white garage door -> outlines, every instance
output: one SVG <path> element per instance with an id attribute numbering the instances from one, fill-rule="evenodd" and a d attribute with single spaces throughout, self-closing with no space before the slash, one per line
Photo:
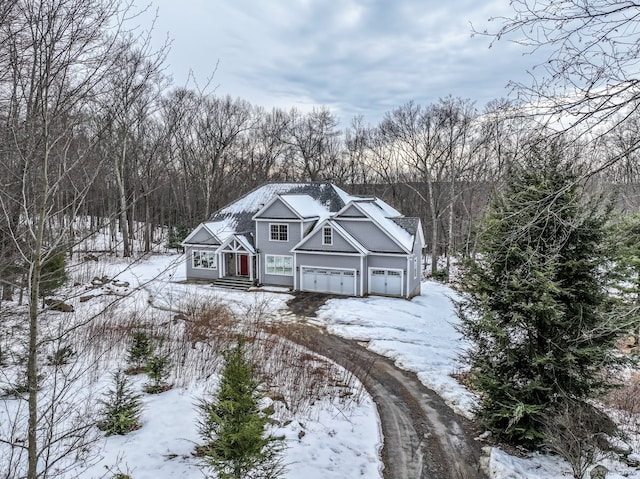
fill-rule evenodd
<path id="1" fill-rule="evenodd" d="M 402 271 L 379 269 L 371 269 L 369 275 L 369 294 L 377 294 L 401 296 L 402 294 Z"/>
<path id="2" fill-rule="evenodd" d="M 306 291 L 321 292 L 345 295 L 355 295 L 355 276 L 354 271 L 346 270 L 340 270 L 316 268 L 302 268 L 302 285 L 301 290 Z"/>

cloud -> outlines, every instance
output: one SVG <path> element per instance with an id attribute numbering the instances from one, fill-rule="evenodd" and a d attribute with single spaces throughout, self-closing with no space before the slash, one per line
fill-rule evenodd
<path id="1" fill-rule="evenodd" d="M 160 9 L 159 30 L 169 30 L 176 41 L 169 59 L 175 78 L 185 78 L 189 67 L 200 76 L 206 76 L 219 59 L 220 63 L 214 82 L 219 85 L 218 93 L 242 97 L 257 105 L 289 107 L 327 104 L 347 123 L 353 115 L 363 114 L 369 122 L 376 123 L 385 112 L 410 100 L 426 104 L 450 94 L 476 100 L 480 107 L 491 99 L 506 95 L 505 86 L 510 79 L 522 79 L 533 60 L 505 42 L 489 50 L 489 40 L 484 37 L 471 37 L 470 21 L 481 28 L 491 14 L 505 13 L 503 1 L 479 2 L 467 0 L 453 2 L 414 0 L 338 0 L 327 2 L 317 0 L 266 2 L 256 0 L 210 1 L 173 2 L 169 0 L 155 0 Z"/>

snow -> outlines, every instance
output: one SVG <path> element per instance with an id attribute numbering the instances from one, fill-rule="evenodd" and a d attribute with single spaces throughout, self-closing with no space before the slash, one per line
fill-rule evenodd
<path id="1" fill-rule="evenodd" d="M 424 282 L 422 286 L 422 294 L 411 301 L 373 296 L 366 298 L 332 299 L 318 311 L 317 319 L 332 333 L 347 338 L 368 342 L 367 348 L 375 352 L 393 359 L 398 367 L 415 372 L 423 383 L 437 392 L 454 411 L 472 418 L 471 411 L 475 403 L 474 396 L 461 386 L 450 375 L 459 369 L 459 355 L 464 349 L 465 343 L 455 328 L 457 321 L 451 300 L 456 298 L 455 292 L 444 285 L 434 282 Z"/>
<path id="2" fill-rule="evenodd" d="M 330 216 L 330 211 L 309 195 L 280 195 L 280 197 L 286 204 L 303 218 L 318 218 L 323 219 Z"/>
<path id="3" fill-rule="evenodd" d="M 228 217 L 218 221 L 214 222 L 210 221 L 203 223 L 208 230 L 222 243 L 223 243 L 231 236 L 236 232 L 237 219 L 232 217 Z M 185 239 L 185 243 L 187 242 Z"/>
<path id="4" fill-rule="evenodd" d="M 471 417 L 476 397 L 450 376 L 463 368 L 458 355 L 468 347 L 456 328 L 458 322 L 451 300 L 457 297 L 455 291 L 439 283 L 423 282 L 421 294 L 411 300 L 379 297 L 330 299 L 319 311 L 315 320 L 334 334 L 364 342 L 371 350 L 393 359 L 399 367 L 415 372 L 423 383 L 437 392 L 457 412 Z M 128 473 L 137 479 L 154 478 L 202 478 L 203 470 L 192 453 L 198 441 L 196 401 L 215 389 L 219 377 L 214 373 L 176 382 L 173 389 L 158 395 L 144 395 L 144 408 L 141 428 L 125 436 L 104 437 L 99 431 L 98 458 L 82 476 L 86 478 L 111 477 L 117 472 Z M 288 465 L 286 479 L 340 479 L 348 477 L 382 478 L 380 452 L 382 440 L 378 415 L 370 397 L 363 391 L 361 401 L 345 404 L 331 400 L 316 401 L 309 409 L 275 425 L 272 433 L 286 437 L 284 460 Z M 120 294 L 124 296 L 113 315 L 122 315 L 128 312 L 147 313 L 154 317 L 163 309 L 170 311 L 195 301 L 222 302 L 241 314 L 264 307 L 273 321 L 291 319 L 284 312 L 289 295 L 276 291 L 234 292 L 185 282 L 184 255 L 149 255 L 141 260 L 120 259 L 82 265 L 95 270 L 76 271 L 89 281 L 93 276 L 108 276 L 141 288 L 136 291 L 112 283 L 93 291 Z M 494 447 L 487 447 L 484 462 L 491 479 L 570 479 L 572 475 L 569 465 L 558 457 L 539 454 L 516 457 Z M 94 391 L 77 395 L 76 401 L 87 402 L 87 398 L 98 397 L 109 385 L 110 373 L 119 368 L 122 354 L 113 353 L 103 359 L 90 387 Z M 640 471 L 608 459 L 602 463 L 611 470 L 606 479 L 640 479 Z M 6 423 L 5 418 L 19 404 L 18 400 L 2 398 L 4 406 L 0 408 L 0 424 Z M 85 303 L 73 302 L 78 314 L 88 314 L 98 307 L 100 298 Z M 0 390 L 16 374 L 15 368 L 5 367 L 0 378 Z M 134 376 L 134 387 L 141 392 L 146 376 Z M 72 478 L 72 471 L 62 478 Z M 55 318 L 67 319 L 59 314 Z"/>
<path id="5" fill-rule="evenodd" d="M 389 204 L 378 198 L 375 198 L 375 204 L 382 210 L 386 218 L 399 217 L 403 215 L 397 210 L 391 206 Z"/>
<path id="6" fill-rule="evenodd" d="M 141 427 L 127 435 L 106 437 L 94 427 L 92 433 L 100 439 L 95 446 L 98 457 L 60 475 L 64 479 L 80 476 L 84 478 L 112 477 L 117 473 L 129 474 L 137 479 L 202 478 L 205 470 L 192 452 L 199 441 L 197 429 L 197 401 L 215 390 L 218 378 L 214 365 L 205 366 L 204 373 L 187 371 L 195 377 L 179 380 L 172 376 L 173 389 L 157 395 L 143 394 L 144 407 Z M 307 409 L 293 413 L 285 410 L 271 431 L 275 436 L 285 436 L 286 447 L 283 460 L 287 465 L 286 479 L 340 479 L 348 477 L 382 478 L 380 455 L 382 440 L 376 408 L 371 399 L 362 388 L 355 391 L 358 399 L 331 397 L 316 399 Z M 76 308 L 75 317 L 79 319 L 96 311 L 117 292 L 120 303 L 110 312 L 114 318 L 134 314 L 166 323 L 173 313 L 161 314 L 163 309 L 172 310 L 194 301 L 223 302 L 243 317 L 253 310 L 263 307 L 272 317 L 285 308 L 290 295 L 269 291 L 239 292 L 216 289 L 208 285 L 184 283 L 184 255 L 161 255 L 153 254 L 140 259 L 101 259 L 99 263 L 89 262 L 94 271 L 81 271 L 87 282 L 94 276 L 106 276 L 122 285 L 129 283 L 131 287 L 114 285 L 113 281 L 90 291 L 96 298 L 84 303 L 70 299 Z M 97 406 L 97 401 L 111 385 L 111 373 L 122 368 L 126 344 L 115 344 L 116 350 L 100 357 L 91 374 L 85 374 L 81 387 L 86 393 L 74 395 L 78 405 L 67 409 L 80 411 L 82 406 Z M 4 436 L 16 411 L 24 401 L 0 397 L 0 436 Z M 18 364 L 3 368 L 0 378 L 0 391 L 17 374 Z M 140 392 L 147 379 L 145 375 L 132 376 L 134 389 Z M 57 313 L 46 321 L 68 321 L 69 316 Z M 7 451 L 0 445 L 0 475 Z M 42 398 L 49 394 L 48 383 L 43 383 Z"/>

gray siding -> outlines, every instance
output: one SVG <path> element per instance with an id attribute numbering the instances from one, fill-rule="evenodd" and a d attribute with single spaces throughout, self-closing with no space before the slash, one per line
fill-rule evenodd
<path id="1" fill-rule="evenodd" d="M 298 217 L 292 212 L 290 208 L 283 203 L 279 197 L 265 211 L 260 214 L 259 218 L 266 218 L 289 219 L 298 219 Z"/>
<path id="2" fill-rule="evenodd" d="M 260 221 L 256 222 L 256 247 L 260 252 L 260 256 L 258 264 L 259 276 L 259 283 L 266 284 L 288 286 L 293 287 L 293 277 L 266 274 L 265 255 L 269 254 L 293 256 L 291 250 L 301 239 L 301 223 L 281 220 L 275 220 L 271 222 L 267 221 Z M 270 241 L 270 223 L 283 223 L 288 224 L 289 234 L 289 241 L 284 242 L 276 241 Z"/>
<path id="3" fill-rule="evenodd" d="M 416 235 L 414 242 L 414 246 L 413 253 L 417 260 L 417 274 L 414 274 L 414 270 L 413 261 L 410 262 L 410 270 L 408 296 L 410 298 L 420 294 L 421 292 L 422 257 L 420 241 Z M 416 279 L 413 278 L 416 276 Z"/>
<path id="4" fill-rule="evenodd" d="M 256 223 L 256 246 L 260 251 L 261 253 L 272 254 L 290 254 L 291 249 L 301 240 L 301 227 L 300 222 L 293 222 L 287 221 L 276 220 L 272 221 L 260 221 Z M 288 241 L 270 241 L 270 223 L 288 224 Z"/>
<path id="5" fill-rule="evenodd" d="M 313 219 L 311 220 L 305 220 L 303 221 L 302 234 L 304 235 L 305 233 L 308 234 L 312 231 L 314 226 L 318 221 L 317 219 Z"/>
<path id="6" fill-rule="evenodd" d="M 322 245 L 323 237 L 323 231 L 324 227 L 322 227 L 312 233 L 300 250 L 315 251 L 353 252 L 357 252 L 357 250 L 340 235 L 339 232 L 333 229 L 333 245 Z"/>
<path id="7" fill-rule="evenodd" d="M 260 283 L 266 285 L 281 286 L 286 287 L 293 288 L 294 277 L 290 276 L 266 274 L 266 261 L 265 254 L 260 254 L 258 258 L 258 267 L 260 271 L 261 276 Z M 289 256 L 293 256 L 292 254 L 288 254 Z M 294 275 L 296 274 L 294 267 Z"/>
<path id="8" fill-rule="evenodd" d="M 192 254 L 194 250 L 203 251 L 212 251 L 216 249 L 215 247 L 211 248 L 205 246 L 201 247 L 186 246 L 185 248 L 186 268 L 186 273 L 187 279 L 195 279 L 214 280 L 219 278 L 219 264 L 220 260 L 218 257 L 218 269 L 209 269 L 193 268 Z"/>
<path id="9" fill-rule="evenodd" d="M 341 213 L 340 217 L 360 217 L 358 218 L 366 217 L 360 210 L 353 205 L 350 205 L 345 211 Z"/>
<path id="10" fill-rule="evenodd" d="M 344 269 L 349 269 L 356 270 L 356 295 L 360 296 L 363 294 L 360 285 L 362 272 L 360 271 L 361 265 L 361 257 L 357 256 L 313 254 L 303 253 L 296 253 L 296 266 L 295 270 L 297 287 L 300 288 L 301 282 L 301 273 L 303 267 L 308 267 Z M 365 262 L 365 272 L 366 270 L 366 260 Z"/>
<path id="11" fill-rule="evenodd" d="M 402 248 L 398 245 L 377 226 L 373 223 L 368 221 L 358 221 L 338 220 L 337 222 L 361 244 L 370 251 L 375 252 L 403 252 Z"/>

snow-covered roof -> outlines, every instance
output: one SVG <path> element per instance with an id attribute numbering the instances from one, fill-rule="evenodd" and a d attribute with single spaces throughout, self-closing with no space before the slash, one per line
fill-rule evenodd
<path id="1" fill-rule="evenodd" d="M 328 183 L 267 183 L 251 191 L 235 201 L 218 210 L 209 218 L 209 222 L 218 222 L 224 220 L 235 220 L 235 232 L 246 232 L 255 233 L 255 224 L 252 218 L 262 207 L 278 195 L 308 195 L 330 212 L 338 212 L 345 204 L 345 199 L 353 198 L 335 185 Z"/>
<path id="2" fill-rule="evenodd" d="M 202 224 L 223 243 L 231 236 L 236 232 L 237 220 L 233 217 L 226 217 L 228 218 L 223 218 L 218 221 L 207 221 Z"/>
<path id="3" fill-rule="evenodd" d="M 330 211 L 324 206 L 307 194 L 289 194 L 287 195 L 279 195 L 280 198 L 294 211 L 302 218 L 318 218 L 323 219 L 331 215 Z"/>
<path id="4" fill-rule="evenodd" d="M 412 251 L 414 240 L 419 223 L 408 219 L 397 221 L 404 216 L 395 209 L 382 200 L 374 197 L 366 198 L 351 195 L 333 184 L 327 183 L 267 183 L 249 192 L 239 199 L 218 210 L 202 225 L 222 243 L 235 234 L 245 234 L 248 243 L 252 244 L 255 234 L 255 226 L 254 215 L 268 204 L 278 197 L 303 219 L 318 219 L 316 225 L 340 211 L 348 204 L 355 204 L 405 250 Z"/>
<path id="5" fill-rule="evenodd" d="M 381 206 L 379 201 L 355 201 L 354 203 L 368 216 L 375 222 L 403 247 L 407 251 L 412 251 L 415 237 L 391 218 L 401 216 L 398 212 L 389 206 L 386 209 Z M 390 217 L 391 210 L 396 211 L 397 214 Z M 385 205 L 387 203 L 381 202 Z"/>
<path id="6" fill-rule="evenodd" d="M 379 198 L 375 198 L 374 203 L 382 210 L 384 214 L 387 218 L 400 217 L 403 215 L 400 212 Z"/>

